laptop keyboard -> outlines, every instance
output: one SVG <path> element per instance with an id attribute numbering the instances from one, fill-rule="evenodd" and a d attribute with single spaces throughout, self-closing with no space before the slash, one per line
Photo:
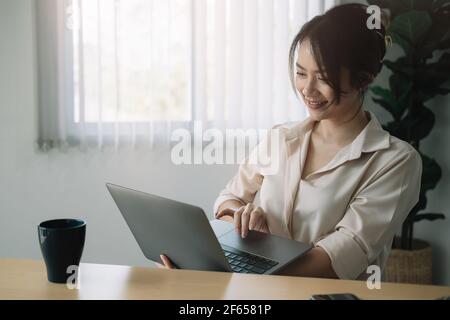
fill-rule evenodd
<path id="1" fill-rule="evenodd" d="M 230 251 L 222 248 L 227 259 L 233 271 L 239 273 L 245 273 L 262 274 L 273 267 L 279 263 L 259 256 L 236 250 Z"/>

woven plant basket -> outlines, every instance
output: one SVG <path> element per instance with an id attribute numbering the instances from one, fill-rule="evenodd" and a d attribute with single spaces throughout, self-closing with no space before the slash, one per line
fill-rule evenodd
<path id="1" fill-rule="evenodd" d="M 426 284 L 432 284 L 432 250 L 430 245 L 425 241 L 414 239 L 413 242 L 413 250 L 392 249 L 386 264 L 385 271 L 385 281 L 390 282 Z"/>

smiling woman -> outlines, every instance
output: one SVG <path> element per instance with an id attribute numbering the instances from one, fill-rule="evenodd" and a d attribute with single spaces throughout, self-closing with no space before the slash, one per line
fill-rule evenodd
<path id="1" fill-rule="evenodd" d="M 305 24 L 294 39 L 289 53 L 289 65 L 291 69 L 291 84 L 304 101 L 311 116 L 304 121 L 280 124 L 272 129 L 280 131 L 281 143 L 278 155 L 279 171 L 269 175 L 259 166 L 246 161 L 240 165 L 238 172 L 220 193 L 214 205 L 214 212 L 217 218 L 232 222 L 242 231 L 243 237 L 250 230 L 259 230 L 314 245 L 312 250 L 284 270 L 283 274 L 303 276 L 336 277 L 343 279 L 363 279 L 368 277 L 368 271 L 376 267 L 383 270 L 395 234 L 411 209 L 418 202 L 422 165 L 418 152 L 407 143 L 389 135 L 381 126 L 373 113 L 365 111 L 363 107 L 365 90 L 381 70 L 381 63 L 386 51 L 384 38 L 385 30 L 381 23 L 379 29 L 369 29 L 367 22 L 371 17 L 367 12 L 367 6 L 358 4 L 348 4 L 335 7 Z M 294 76 L 294 59 L 297 69 Z"/>
<path id="2" fill-rule="evenodd" d="M 311 67 L 315 67 L 312 71 L 319 75 L 321 81 L 333 89 L 334 98 L 332 102 L 339 104 L 342 96 L 348 93 L 342 86 L 342 77 L 347 77 L 347 85 L 360 90 L 361 95 L 369 84 L 382 69 L 382 61 L 386 52 L 385 39 L 385 27 L 380 23 L 378 29 L 369 29 L 366 24 L 369 17 L 365 6 L 354 4 L 348 4 L 328 11 L 326 15 L 317 16 L 303 27 L 293 40 L 290 50 L 289 57 L 291 84 L 296 87 L 292 69 L 296 50 L 299 49 L 301 53 L 303 43 L 303 52 L 308 49 L 313 59 L 308 61 L 303 61 L 305 56 L 298 58 L 297 67 L 304 70 L 300 64 L 308 62 Z M 303 73 L 298 74 L 303 77 Z"/>

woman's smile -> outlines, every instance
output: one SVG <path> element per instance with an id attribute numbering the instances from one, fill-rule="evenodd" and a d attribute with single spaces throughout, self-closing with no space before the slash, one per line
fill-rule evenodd
<path id="1" fill-rule="evenodd" d="M 326 107 L 328 103 L 328 100 L 321 99 L 315 98 L 310 98 L 303 96 L 305 102 L 309 109 L 310 108 L 315 110 L 320 109 Z"/>

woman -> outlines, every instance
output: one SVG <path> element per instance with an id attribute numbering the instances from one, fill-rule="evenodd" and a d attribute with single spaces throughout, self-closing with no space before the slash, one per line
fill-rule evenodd
<path id="1" fill-rule="evenodd" d="M 385 28 L 370 30 L 366 25 L 369 16 L 364 5 L 348 4 L 335 7 L 305 24 L 295 38 L 291 46 L 289 61 L 292 82 L 308 109 L 310 116 L 305 121 L 275 126 L 272 130 L 279 130 L 281 141 L 278 152 L 279 170 L 272 174 L 267 174 L 262 167 L 246 161 L 241 164 L 237 173 L 226 186 L 217 199 L 214 206 L 215 217 L 234 223 L 244 238 L 250 230 L 257 230 L 313 244 L 313 249 L 285 269 L 282 273 L 288 275 L 351 279 L 365 279 L 367 267 L 376 263 L 382 270 L 388 256 L 394 235 L 418 199 L 422 166 L 419 154 L 414 148 L 383 130 L 373 113 L 365 111 L 363 107 L 364 95 L 368 86 L 380 71 L 385 53 Z M 292 68 L 296 51 L 297 55 L 295 81 Z M 258 146 L 272 145 L 269 137 Z M 165 267 L 171 267 L 169 259 L 163 256 Z"/>

